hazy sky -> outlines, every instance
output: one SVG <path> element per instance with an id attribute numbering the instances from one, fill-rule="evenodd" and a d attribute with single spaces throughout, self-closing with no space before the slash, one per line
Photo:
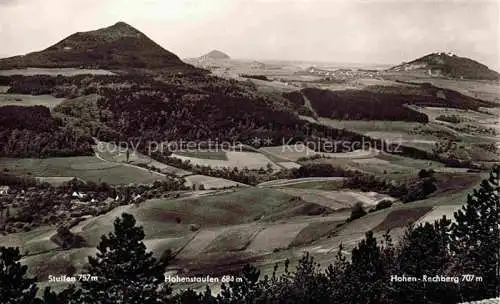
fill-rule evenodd
<path id="1" fill-rule="evenodd" d="M 435 51 L 449 51 L 480 61 L 498 70 L 500 66 L 499 45 L 499 0 L 371 0 L 156 0 L 0 0 L 0 55 L 15 55 L 45 48 L 74 32 L 90 30 L 111 25 L 119 21 L 125 21 L 146 34 L 161 45 L 181 57 L 196 57 L 213 49 L 219 49 L 236 58 L 269 59 L 288 59 L 358 63 L 400 63 Z"/>

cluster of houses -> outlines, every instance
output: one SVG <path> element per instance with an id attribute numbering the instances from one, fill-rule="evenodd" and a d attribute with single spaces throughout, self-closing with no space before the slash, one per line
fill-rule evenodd
<path id="1" fill-rule="evenodd" d="M 106 212 L 120 205 L 132 203 L 137 204 L 143 201 L 143 195 L 132 190 L 127 193 L 118 192 L 112 198 L 108 192 L 84 191 L 62 191 L 53 188 L 47 189 L 35 187 L 31 187 L 26 189 L 18 189 L 3 185 L 0 185 L 0 193 L 1 211 L 13 208 L 17 210 L 29 210 L 36 208 L 37 212 L 29 212 L 31 216 L 25 217 L 10 218 L 9 222 L 4 216 L 0 224 L 1 229 L 3 233 L 11 233 L 23 231 L 28 231 L 40 225 L 51 225 L 63 223 L 68 224 L 71 226 L 87 216 L 95 216 Z"/>
<path id="2" fill-rule="evenodd" d="M 8 186 L 0 186 L 0 195 L 7 195 L 9 193 L 10 187 Z"/>
<path id="3" fill-rule="evenodd" d="M 130 204 L 138 205 L 147 199 L 156 198 L 179 198 L 183 189 L 177 189 L 175 185 L 161 183 L 157 184 L 132 184 L 125 186 L 120 186 L 104 188 L 90 188 L 84 184 L 73 180 L 67 184 L 61 185 L 56 187 L 34 186 L 26 188 L 12 187 L 0 184 L 0 233 L 13 233 L 23 231 L 28 231 L 42 225 L 57 225 L 63 223 L 71 227 L 88 216 L 96 216 L 107 212 L 121 205 Z M 10 216 L 8 221 L 3 217 L 4 210 L 11 210 L 16 209 L 15 217 Z M 37 212 L 32 212 L 34 208 Z"/>
<path id="4" fill-rule="evenodd" d="M 360 78 L 374 78 L 379 76 L 380 72 L 376 70 L 354 69 L 341 69 L 331 70 L 323 69 L 315 67 L 309 67 L 303 71 L 296 73 L 302 75 L 318 76 L 325 77 L 333 79 L 346 81 L 348 80 Z"/>

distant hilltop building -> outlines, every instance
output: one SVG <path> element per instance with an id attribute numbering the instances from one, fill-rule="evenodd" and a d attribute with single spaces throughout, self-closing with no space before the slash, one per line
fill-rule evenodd
<path id="1" fill-rule="evenodd" d="M 458 56 L 452 52 L 438 52 L 437 55 L 442 56 L 444 55 L 452 57 L 454 56 Z"/>

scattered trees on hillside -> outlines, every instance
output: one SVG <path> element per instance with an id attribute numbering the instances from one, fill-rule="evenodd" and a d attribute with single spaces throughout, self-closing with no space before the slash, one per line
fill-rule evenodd
<path id="1" fill-rule="evenodd" d="M 435 173 L 434 170 L 430 169 L 431 170 L 421 169 L 418 174 L 418 177 L 422 179 L 427 178 L 433 177 L 434 173 Z"/>
<path id="2" fill-rule="evenodd" d="M 292 169 L 290 173 L 291 178 L 296 178 L 319 177 L 352 177 L 358 174 L 355 170 L 348 170 L 343 168 L 339 166 L 335 166 L 331 164 L 319 163 L 305 163 L 301 167 Z"/>
<path id="3" fill-rule="evenodd" d="M 360 174 L 353 170 L 347 170 L 340 167 L 329 164 L 315 163 L 305 163 L 299 168 L 295 168 L 287 170 L 283 169 L 278 172 L 274 172 L 269 164 L 264 168 L 257 170 L 251 170 L 247 168 L 240 169 L 236 167 L 234 168 L 215 168 L 210 166 L 194 165 L 190 161 L 164 155 L 156 152 L 153 156 L 154 159 L 172 166 L 190 171 L 194 173 L 222 178 L 250 185 L 256 185 L 260 183 L 276 179 L 292 178 L 290 179 L 312 177 L 353 177 Z"/>
<path id="4" fill-rule="evenodd" d="M 375 208 L 374 208 L 369 211 L 372 212 L 384 209 L 389 208 L 392 206 L 393 202 L 391 200 L 385 199 L 376 204 Z"/>
<path id="5" fill-rule="evenodd" d="M 455 124 L 462 122 L 462 120 L 459 116 L 455 115 L 439 115 L 434 119 L 446 122 L 449 122 Z"/>
<path id="6" fill-rule="evenodd" d="M 355 174 L 351 177 L 344 180 L 344 187 L 348 188 L 357 189 L 364 191 L 374 191 L 392 196 L 398 198 L 404 203 L 408 203 L 413 201 L 425 199 L 430 194 L 437 190 L 436 181 L 435 177 L 432 174 L 427 177 L 422 177 L 428 173 L 423 174 L 419 173 L 420 178 L 411 180 L 404 183 L 389 182 L 385 180 L 380 179 L 373 175 L 361 174 Z"/>
<path id="7" fill-rule="evenodd" d="M 285 170 L 281 172 L 274 172 L 267 167 L 263 167 L 259 170 L 251 170 L 247 168 L 240 169 L 236 167 L 232 168 L 220 168 L 192 164 L 189 160 L 184 160 L 158 153 L 153 154 L 153 158 L 159 161 L 172 166 L 193 172 L 193 173 L 226 179 L 249 185 L 256 185 L 263 182 L 279 178 L 284 178 L 288 175 L 288 171 Z M 203 186 L 197 190 L 203 190 L 206 188 L 203 184 L 199 186 Z"/>
<path id="8" fill-rule="evenodd" d="M 53 241 L 64 249 L 68 249 L 84 247 L 86 245 L 86 241 L 85 240 L 82 236 L 73 234 L 68 227 L 64 226 L 60 226 L 59 228 L 58 226 L 56 233 L 51 239 Z"/>
<path id="9" fill-rule="evenodd" d="M 350 218 L 349 216 L 348 221 L 352 221 L 356 219 L 360 218 L 367 214 L 367 213 L 364 208 L 362 203 L 361 202 L 357 202 L 352 208 Z"/>
<path id="10" fill-rule="evenodd" d="M 265 81 L 272 81 L 265 75 L 254 75 L 244 74 L 240 74 L 240 77 L 251 79 L 255 79 Z"/>

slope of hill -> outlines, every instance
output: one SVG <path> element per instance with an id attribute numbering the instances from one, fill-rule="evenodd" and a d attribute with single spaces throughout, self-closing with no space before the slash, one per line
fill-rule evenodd
<path id="1" fill-rule="evenodd" d="M 460 57 L 452 53 L 438 52 L 440 53 L 433 53 L 403 64 L 391 68 L 387 71 L 393 72 L 424 71 L 430 76 L 443 76 L 455 78 L 473 79 L 494 80 L 500 79 L 500 74 L 490 69 L 485 65 L 471 59 L 464 57 Z"/>
<path id="2" fill-rule="evenodd" d="M 9 93 L 38 94 L 47 94 L 69 98 L 91 95 L 97 97 L 94 102 L 85 103 L 85 107 L 81 108 L 82 100 L 68 100 L 54 110 L 65 115 L 84 119 L 83 123 L 94 136 L 106 141 L 135 137 L 142 137 L 143 144 L 147 140 L 188 140 L 199 139 L 242 140 L 260 136 L 264 138 L 272 133 L 277 141 L 303 123 L 293 111 L 289 102 L 283 98 L 264 96 L 245 84 L 221 79 L 205 75 L 159 76 L 155 79 L 149 76 L 129 74 L 120 76 L 84 75 L 71 77 L 29 76 L 11 76 L 2 80 L 10 86 Z M 117 132 L 107 132 L 113 129 Z"/>
<path id="3" fill-rule="evenodd" d="M 152 69 L 167 68 L 183 70 L 193 69 L 193 67 L 184 63 L 174 54 L 164 49 L 141 32 L 124 22 L 119 22 L 112 26 L 88 32 L 78 32 L 70 36 L 42 51 L 30 53 L 26 55 L 11 57 L 0 60 L 0 69 L 35 67 L 48 68 L 101 68 L 110 69 L 133 68 L 148 68 Z"/>
<path id="4" fill-rule="evenodd" d="M 208 53 L 200 57 L 199 56 L 199 60 L 226 60 L 231 59 L 229 55 L 221 51 L 217 50 L 213 50 Z"/>

